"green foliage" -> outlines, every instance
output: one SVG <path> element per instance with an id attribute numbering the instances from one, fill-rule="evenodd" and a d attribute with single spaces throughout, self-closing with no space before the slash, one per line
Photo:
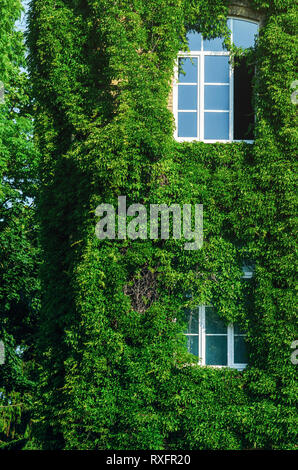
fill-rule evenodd
<path id="1" fill-rule="evenodd" d="M 97 0 L 33 0 L 30 11 L 29 64 L 36 102 L 35 131 L 42 158 L 40 169 L 42 183 L 39 205 L 44 262 L 42 276 L 44 297 L 38 336 L 41 368 L 35 437 L 43 449 L 204 449 L 295 448 L 297 427 L 295 366 L 290 363 L 290 343 L 295 340 L 294 279 L 295 264 L 292 235 L 294 224 L 294 156 L 297 152 L 297 113 L 290 99 L 290 84 L 295 78 L 297 12 L 292 2 L 250 2 L 267 16 L 254 57 L 257 65 L 255 85 L 256 137 L 254 145 L 239 143 L 230 144 L 178 143 L 173 140 L 173 118 L 167 107 L 174 64 L 179 50 L 185 46 L 186 28 L 198 28 L 209 38 L 224 33 L 228 10 L 226 1 L 186 0 L 121 1 Z M 183 251 L 182 241 L 98 241 L 94 235 L 95 209 L 100 202 L 116 203 L 118 195 L 127 195 L 128 203 L 204 203 L 204 247 L 196 252 Z M 251 364 L 244 373 L 186 365 L 194 360 L 185 351 L 182 314 L 183 308 L 212 301 L 224 319 L 240 322 L 247 332 Z M 240 267 L 243 259 L 253 259 L 256 265 L 255 277 L 251 283 L 242 283 Z"/>
<path id="2" fill-rule="evenodd" d="M 11 440 L 15 441 L 16 446 L 21 445 L 30 417 L 29 410 L 32 400 L 32 375 L 34 351 L 34 338 L 39 300 L 38 299 L 39 283 L 37 277 L 37 253 L 36 226 L 34 206 L 32 199 L 36 193 L 37 181 L 37 153 L 32 144 L 33 123 L 30 114 L 28 92 L 29 88 L 27 75 L 19 69 L 25 65 L 25 49 L 22 34 L 14 29 L 14 25 L 21 13 L 21 3 L 17 0 L 1 0 L 0 5 L 1 10 L 0 27 L 0 79 L 5 89 L 5 100 L 0 105 L 0 339 L 5 345 L 5 364 L 0 366 L 0 447 Z"/>

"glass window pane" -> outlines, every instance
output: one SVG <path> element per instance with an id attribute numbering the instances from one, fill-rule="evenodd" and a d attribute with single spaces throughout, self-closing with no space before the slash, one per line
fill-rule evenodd
<path id="1" fill-rule="evenodd" d="M 179 85 L 178 88 L 178 109 L 183 110 L 196 110 L 197 108 L 197 85 Z"/>
<path id="2" fill-rule="evenodd" d="M 190 353 L 193 354 L 198 357 L 199 355 L 198 338 L 198 336 L 187 336 L 187 348 Z"/>
<path id="3" fill-rule="evenodd" d="M 237 61 L 234 70 L 234 140 L 253 140 L 254 136 L 253 128 L 254 128 L 253 93 L 253 71 L 249 69 L 244 59 Z"/>
<path id="4" fill-rule="evenodd" d="M 179 61 L 179 82 L 182 83 L 197 83 L 198 58 L 180 58 Z"/>
<path id="5" fill-rule="evenodd" d="M 206 365 L 227 365 L 227 336 L 206 336 Z"/>
<path id="6" fill-rule="evenodd" d="M 217 38 L 209 40 L 208 39 L 204 40 L 203 41 L 203 47 L 204 51 L 224 51 L 228 50 L 224 47 L 223 46 L 223 42 L 224 38 L 222 37 Z M 231 19 L 228 19 L 228 22 L 227 22 L 229 30 L 231 30 Z"/>
<path id="7" fill-rule="evenodd" d="M 178 113 L 178 136 L 181 137 L 197 137 L 197 113 L 193 112 L 187 113 L 188 112 L 184 112 L 182 113 Z"/>
<path id="8" fill-rule="evenodd" d="M 255 37 L 258 33 L 258 25 L 254 23 L 243 20 L 233 20 L 233 40 L 234 44 L 238 47 L 242 47 L 244 49 L 254 46 Z"/>
<path id="9" fill-rule="evenodd" d="M 204 51 L 225 51 L 226 49 L 227 48 L 223 48 L 223 38 L 214 38 L 216 39 L 207 40 L 203 40 L 203 45 Z"/>
<path id="10" fill-rule="evenodd" d="M 201 34 L 198 33 L 194 31 L 189 31 L 186 36 L 188 43 L 188 44 L 190 51 L 201 51 L 201 43 L 202 39 Z"/>
<path id="11" fill-rule="evenodd" d="M 205 56 L 205 83 L 229 83 L 229 56 Z"/>
<path id="12" fill-rule="evenodd" d="M 194 310 L 187 309 L 185 313 L 186 313 L 187 329 L 187 333 L 198 334 L 199 330 L 199 314 L 198 309 L 194 309 Z"/>
<path id="13" fill-rule="evenodd" d="M 242 334 L 246 334 L 242 328 L 237 324 L 234 324 L 234 333 L 235 335 Z"/>
<path id="14" fill-rule="evenodd" d="M 209 334 L 227 334 L 227 327 L 224 322 L 219 316 L 213 307 L 205 307 L 205 323 L 206 333 Z"/>
<path id="15" fill-rule="evenodd" d="M 229 86 L 206 85 L 205 88 L 205 110 L 229 110 Z"/>
<path id="16" fill-rule="evenodd" d="M 230 17 L 227 22 L 227 25 L 230 32 L 230 38 L 231 36 L 231 32 L 232 24 L 232 20 Z"/>
<path id="17" fill-rule="evenodd" d="M 244 336 L 235 336 L 234 339 L 234 363 L 237 364 L 244 364 L 248 363 L 248 356 L 247 347 Z"/>
<path id="18" fill-rule="evenodd" d="M 207 140 L 229 140 L 229 113 L 223 112 L 224 113 L 219 113 L 205 112 L 204 115 L 205 126 L 204 137 Z"/>

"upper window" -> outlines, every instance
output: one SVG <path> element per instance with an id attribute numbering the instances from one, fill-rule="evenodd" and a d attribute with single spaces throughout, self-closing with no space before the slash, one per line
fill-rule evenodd
<path id="1" fill-rule="evenodd" d="M 176 119 L 176 139 L 181 141 L 186 140 L 198 140 L 207 142 L 224 141 L 222 142 L 242 140 L 251 141 L 253 137 L 254 114 L 252 106 L 252 75 L 243 59 L 234 69 L 229 62 L 229 52 L 222 46 L 223 38 L 208 40 L 203 40 L 202 35 L 191 30 L 187 36 L 190 52 L 179 54 L 173 98 L 175 119 Z M 256 36 L 258 32 L 258 24 L 250 21 L 230 18 L 228 24 L 231 34 L 231 39 L 235 46 L 245 49 L 254 46 Z"/>

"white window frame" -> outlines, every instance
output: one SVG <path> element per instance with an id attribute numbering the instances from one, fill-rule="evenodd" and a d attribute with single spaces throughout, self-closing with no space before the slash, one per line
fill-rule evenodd
<path id="1" fill-rule="evenodd" d="M 205 60 L 204 61 L 205 56 L 230 56 L 229 51 L 203 51 L 203 38 L 201 39 L 201 51 L 179 52 L 174 69 L 173 96 L 173 110 L 175 121 L 175 125 L 174 138 L 179 142 L 183 142 L 200 141 L 206 143 L 214 143 L 219 142 L 223 143 L 244 142 L 251 144 L 253 144 L 254 140 L 233 140 L 234 130 L 234 70 L 231 64 L 229 64 L 229 83 L 205 83 L 205 72 L 204 68 Z M 184 112 L 197 112 L 197 137 L 178 137 L 178 68 L 179 59 L 184 57 L 191 58 L 197 58 L 198 64 L 198 72 L 197 83 L 179 84 L 179 86 L 197 85 L 198 90 L 197 103 L 197 111 L 191 110 L 179 110 L 179 113 Z M 221 140 L 217 139 L 211 140 L 204 139 L 204 112 L 220 112 L 229 113 L 229 139 Z M 229 94 L 229 111 L 217 110 L 204 110 L 204 95 L 205 85 L 226 85 L 230 87 Z M 230 16 L 227 18 L 233 20 L 233 19 L 245 21 L 257 24 L 259 32 L 259 22 L 248 19 Z M 231 39 L 233 43 L 233 21 L 231 21 Z"/>
<path id="2" fill-rule="evenodd" d="M 191 336 L 198 337 L 198 345 L 199 349 L 198 352 L 199 356 L 198 360 L 198 364 L 203 366 L 215 368 L 231 368 L 236 369 L 241 371 L 245 369 L 248 363 L 235 363 L 234 358 L 234 324 L 227 324 L 227 334 L 206 334 L 206 319 L 205 312 L 206 306 L 202 305 L 198 307 L 198 333 L 186 333 L 185 336 L 189 337 Z M 227 336 L 227 365 L 212 365 L 206 364 L 206 336 Z M 247 336 L 243 333 L 239 334 L 237 332 L 236 336 Z"/>

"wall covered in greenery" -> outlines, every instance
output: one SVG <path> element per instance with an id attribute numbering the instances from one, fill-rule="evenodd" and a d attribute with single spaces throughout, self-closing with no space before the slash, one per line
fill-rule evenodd
<path id="1" fill-rule="evenodd" d="M 227 1 L 185 0 L 33 0 L 30 8 L 29 67 L 33 86 L 36 141 L 41 154 L 39 210 L 41 227 L 43 300 L 38 336 L 40 379 L 35 416 L 34 443 L 44 449 L 205 449 L 294 448 L 297 443 L 297 367 L 290 362 L 291 346 L 297 335 L 294 295 L 295 256 L 292 234 L 294 227 L 294 157 L 297 153 L 297 109 L 291 102 L 291 84 L 296 78 L 297 35 L 297 5 L 291 0 L 251 1 L 249 6 L 265 18 L 257 46 L 248 57 L 258 66 L 254 86 L 256 118 L 255 143 L 207 144 L 201 142 L 179 143 L 173 139 L 173 117 L 167 106 L 177 52 L 186 47 L 186 30 L 193 27 L 209 38 L 224 34 L 229 7 Z M 183 240 L 133 240 L 99 241 L 95 236 L 95 209 L 100 202 L 117 204 L 118 195 L 127 195 L 127 203 L 204 204 L 204 244 L 201 250 L 185 252 Z M 185 349 L 183 308 L 212 302 L 226 321 L 238 321 L 246 331 L 250 354 L 249 366 L 244 372 L 187 365 L 194 360 Z M 255 276 L 250 282 L 243 282 L 241 268 L 244 259 L 255 261 Z"/>

